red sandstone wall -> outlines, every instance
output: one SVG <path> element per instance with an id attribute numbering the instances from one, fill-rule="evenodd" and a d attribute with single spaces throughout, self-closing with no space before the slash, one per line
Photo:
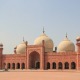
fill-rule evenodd
<path id="1" fill-rule="evenodd" d="M 26 58 L 25 54 L 9 54 L 7 55 L 3 55 L 2 61 L 2 65 L 4 68 L 4 63 L 8 64 L 7 63 L 13 64 L 11 63 L 23 63 L 24 62 L 25 64 L 26 60 L 25 56 Z"/>
<path id="2" fill-rule="evenodd" d="M 80 54 L 78 54 L 78 68 L 80 71 Z"/>
<path id="3" fill-rule="evenodd" d="M 45 58 L 45 65 L 46 65 L 48 61 L 50 64 L 50 69 L 52 69 L 52 64 L 54 61 L 57 65 L 57 70 L 58 68 L 58 63 L 61 62 L 62 62 L 63 66 L 63 70 L 64 68 L 64 63 L 67 62 L 69 63 L 69 70 L 71 67 L 71 62 L 75 62 L 76 64 L 76 68 L 77 66 L 77 55 L 78 54 L 74 53 L 68 52 L 70 53 L 46 53 Z M 79 61 L 80 61 L 80 60 L 79 59 Z M 46 69 L 46 66 L 45 67 Z"/>

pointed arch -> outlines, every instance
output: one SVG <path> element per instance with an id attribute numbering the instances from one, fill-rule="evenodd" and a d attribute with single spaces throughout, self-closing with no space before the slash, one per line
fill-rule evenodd
<path id="1" fill-rule="evenodd" d="M 11 68 L 11 64 L 9 63 L 7 63 L 7 69 L 10 69 Z"/>
<path id="2" fill-rule="evenodd" d="M 52 64 L 52 69 L 56 69 L 56 63 L 54 61 Z"/>
<path id="3" fill-rule="evenodd" d="M 76 63 L 75 62 L 71 62 L 71 69 L 76 69 Z"/>
<path id="4" fill-rule="evenodd" d="M 51 63 L 47 62 L 47 69 L 50 69 L 50 64 Z"/>
<path id="5" fill-rule="evenodd" d="M 63 69 L 63 67 L 62 62 L 59 62 L 58 65 L 58 69 Z"/>
<path id="6" fill-rule="evenodd" d="M 12 63 L 12 69 L 15 69 L 15 63 Z"/>
<path id="7" fill-rule="evenodd" d="M 67 62 L 64 63 L 65 69 L 69 69 L 69 63 Z"/>
<path id="8" fill-rule="evenodd" d="M 22 63 L 21 66 L 22 69 L 25 69 L 25 63 Z"/>
<path id="9" fill-rule="evenodd" d="M 39 70 L 40 66 L 40 54 L 38 52 L 34 51 L 30 53 L 29 58 L 29 64 L 30 62 L 29 67 L 31 69 L 36 69 L 38 67 Z"/>
<path id="10" fill-rule="evenodd" d="M 17 63 L 17 65 L 16 69 L 20 69 L 20 63 Z"/>

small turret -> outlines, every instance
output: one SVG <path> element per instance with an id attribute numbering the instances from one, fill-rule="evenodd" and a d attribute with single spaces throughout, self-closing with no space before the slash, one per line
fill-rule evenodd
<path id="1" fill-rule="evenodd" d="M 76 42 L 77 48 L 77 52 L 79 52 L 80 54 L 80 36 L 76 38 L 77 44 Z"/>
<path id="2" fill-rule="evenodd" d="M 0 43 L 0 69 L 2 69 L 2 57 L 3 49 L 3 45 L 4 44 Z"/>
<path id="3" fill-rule="evenodd" d="M 0 43 L 0 54 L 4 53 L 3 52 L 3 45 L 4 44 Z"/>
<path id="4" fill-rule="evenodd" d="M 16 54 L 17 45 L 14 49 L 14 53 Z"/>

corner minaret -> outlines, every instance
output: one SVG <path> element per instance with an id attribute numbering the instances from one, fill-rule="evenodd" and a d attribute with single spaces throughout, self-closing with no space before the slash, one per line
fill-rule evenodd
<path id="1" fill-rule="evenodd" d="M 3 48 L 3 44 L 1 42 L 0 47 L 0 69 L 2 69 L 2 60 Z"/>
<path id="2" fill-rule="evenodd" d="M 76 38 L 76 42 L 78 43 L 76 43 L 77 47 L 77 51 L 80 55 L 80 36 Z"/>

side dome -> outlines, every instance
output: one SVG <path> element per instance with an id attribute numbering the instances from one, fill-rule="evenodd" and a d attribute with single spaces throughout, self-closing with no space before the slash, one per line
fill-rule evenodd
<path id="1" fill-rule="evenodd" d="M 67 37 L 66 35 L 66 38 L 61 42 L 60 43 L 58 46 L 58 52 L 74 52 L 75 51 L 75 47 L 74 43 L 70 41 Z"/>
<path id="2" fill-rule="evenodd" d="M 45 52 L 52 52 L 53 51 L 53 47 L 54 45 L 52 39 L 50 39 L 44 32 L 43 34 L 39 36 L 39 37 L 35 39 L 34 44 L 35 45 L 42 45 L 42 41 L 44 40 L 45 50 Z"/>
<path id="3" fill-rule="evenodd" d="M 17 54 L 22 54 L 26 52 L 26 48 L 27 42 L 23 41 L 22 43 L 17 46 L 16 51 Z"/>
<path id="4" fill-rule="evenodd" d="M 80 36 L 79 36 L 75 39 L 78 41 L 80 41 Z"/>

